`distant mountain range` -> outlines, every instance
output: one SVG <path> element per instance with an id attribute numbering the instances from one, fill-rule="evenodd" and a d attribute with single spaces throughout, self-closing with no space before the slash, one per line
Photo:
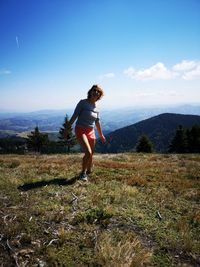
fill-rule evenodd
<path id="1" fill-rule="evenodd" d="M 0 112 L 0 138 L 3 137 L 12 135 L 14 136 L 19 133 L 28 132 L 32 131 L 37 125 L 41 131 L 50 132 L 58 132 L 64 121 L 64 118 L 66 114 L 70 117 L 74 111 L 71 109 L 67 109 L 65 110 L 44 110 L 26 113 Z M 115 109 L 106 110 L 102 110 L 100 114 L 101 116 L 101 121 L 104 134 L 107 134 L 116 130 L 117 129 L 136 123 L 140 121 L 162 113 L 174 113 L 185 114 L 200 115 L 200 104 L 196 105 L 163 106 L 159 107 L 134 107 Z"/>
<path id="2" fill-rule="evenodd" d="M 139 109 L 128 109 L 104 111 L 101 113 L 103 130 L 108 142 L 106 145 L 102 145 L 98 140 L 96 147 L 97 152 L 112 153 L 130 151 L 134 150 L 138 140 L 141 135 L 146 134 L 153 143 L 155 151 L 160 152 L 166 152 L 178 126 L 181 125 L 187 128 L 189 128 L 195 124 L 200 124 L 200 108 L 199 106 L 193 107 L 185 106 L 184 110 L 182 105 L 181 107 L 175 109 L 191 111 L 199 114 L 197 115 L 169 113 L 157 114 L 163 108 Z M 36 126 L 40 126 L 38 130 L 48 132 L 50 140 L 57 140 L 58 131 L 64 121 L 64 118 L 67 113 L 70 117 L 73 111 L 73 110 L 63 111 L 45 111 L 22 114 L 12 114 L 12 116 L 3 116 L 0 112 L 0 138 L 19 135 L 22 137 L 26 137 L 26 133 L 32 131 Z M 155 113 L 156 113 L 156 116 L 150 116 Z"/>
<path id="3" fill-rule="evenodd" d="M 111 153 L 115 153 L 129 151 L 134 150 L 138 140 L 140 136 L 144 134 L 148 136 L 154 146 L 154 149 L 158 152 L 166 152 L 178 126 L 181 125 L 186 128 L 189 128 L 195 124 L 200 125 L 200 115 L 185 115 L 179 114 L 165 113 L 153 117 L 125 127 L 121 128 L 110 133 L 106 135 L 107 140 L 109 144 L 103 145 L 98 141 L 96 148 L 98 152 Z"/>

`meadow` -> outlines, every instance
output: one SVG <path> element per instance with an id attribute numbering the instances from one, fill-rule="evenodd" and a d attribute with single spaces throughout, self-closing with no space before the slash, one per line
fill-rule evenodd
<path id="1" fill-rule="evenodd" d="M 87 182 L 82 182 L 77 179 L 81 162 L 82 154 L 54 155 L 0 155 L 0 266 L 5 267 L 18 266 L 22 267 L 31 266 L 101 267 L 174 266 L 200 266 L 200 154 L 148 154 L 124 153 L 122 154 L 96 154 L 94 158 L 94 169 Z"/>

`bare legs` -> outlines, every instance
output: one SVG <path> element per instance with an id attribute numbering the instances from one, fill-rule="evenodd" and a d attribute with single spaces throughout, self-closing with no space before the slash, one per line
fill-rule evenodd
<path id="1" fill-rule="evenodd" d="M 91 171 L 92 165 L 93 156 L 95 143 L 95 139 L 90 139 L 88 140 L 87 136 L 83 134 L 80 138 L 78 138 L 79 143 L 81 146 L 85 154 L 84 155 L 82 162 L 82 172 Z"/>
<path id="2" fill-rule="evenodd" d="M 93 163 L 93 157 L 95 144 L 96 140 L 94 139 L 90 139 L 89 142 L 92 152 L 92 157 L 90 157 L 90 159 L 88 163 L 87 171 L 90 172 L 91 172 L 92 167 Z"/>

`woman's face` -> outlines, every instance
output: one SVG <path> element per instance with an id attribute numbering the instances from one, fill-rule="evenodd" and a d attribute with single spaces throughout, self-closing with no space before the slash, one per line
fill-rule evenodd
<path id="1" fill-rule="evenodd" d="M 91 91 L 91 97 L 97 100 L 100 96 L 100 92 L 98 90 L 94 89 Z"/>

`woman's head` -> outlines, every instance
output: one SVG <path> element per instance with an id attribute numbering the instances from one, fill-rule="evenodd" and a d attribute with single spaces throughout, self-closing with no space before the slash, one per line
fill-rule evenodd
<path id="1" fill-rule="evenodd" d="M 104 94 L 103 90 L 97 85 L 93 85 L 92 87 L 88 92 L 87 98 L 90 99 L 94 96 L 96 96 L 96 100 L 98 100 L 102 98 Z"/>

